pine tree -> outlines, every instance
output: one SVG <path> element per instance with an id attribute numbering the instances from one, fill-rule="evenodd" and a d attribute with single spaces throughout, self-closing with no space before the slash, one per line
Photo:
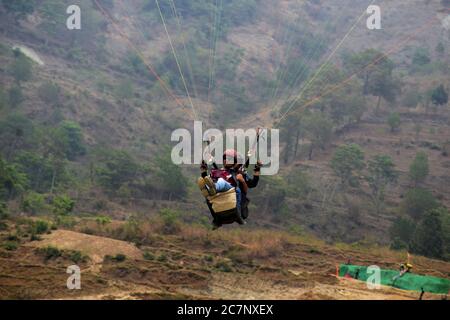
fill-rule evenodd
<path id="1" fill-rule="evenodd" d="M 448 102 L 448 94 L 443 85 L 440 85 L 440 86 L 433 90 L 431 94 L 431 99 L 432 103 L 438 106 L 446 105 Z"/>
<path id="2" fill-rule="evenodd" d="M 441 219 L 439 209 L 434 209 L 427 212 L 418 227 L 415 233 L 411 248 L 412 252 L 426 256 L 434 258 L 442 258 L 444 251 L 444 237 Z"/>
<path id="3" fill-rule="evenodd" d="M 346 145 L 339 146 L 334 155 L 331 161 L 331 166 L 335 174 L 340 178 L 343 185 L 348 185 L 354 178 L 354 173 L 359 171 L 364 168 L 364 153 L 358 144 L 350 144 Z"/>
<path id="4" fill-rule="evenodd" d="M 387 187 L 392 184 L 396 183 L 398 175 L 395 169 L 395 164 L 389 156 L 383 155 L 378 155 L 369 161 L 368 168 L 369 174 L 365 177 L 371 189 L 372 200 L 373 200 L 376 210 L 378 214 L 381 212 L 382 206 L 384 203 L 384 198 Z"/>
<path id="5" fill-rule="evenodd" d="M 421 219 L 427 211 L 435 209 L 439 207 L 439 203 L 430 191 L 425 189 L 419 188 L 415 188 L 410 190 L 406 193 L 405 198 L 403 203 L 403 207 L 406 213 L 412 217 L 416 221 L 420 221 Z"/>
<path id="6" fill-rule="evenodd" d="M 427 154 L 424 152 L 418 152 L 415 158 L 411 164 L 409 168 L 409 176 L 416 186 L 421 182 L 425 180 L 429 173 L 429 169 L 428 158 Z"/>

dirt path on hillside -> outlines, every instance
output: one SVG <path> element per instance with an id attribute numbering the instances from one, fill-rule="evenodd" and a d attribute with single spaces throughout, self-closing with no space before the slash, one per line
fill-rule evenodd
<path id="1" fill-rule="evenodd" d="M 123 241 L 80 233 L 66 230 L 57 230 L 48 235 L 44 235 L 42 241 L 36 242 L 32 242 L 30 246 L 42 247 L 53 246 L 57 247 L 58 249 L 79 251 L 89 256 L 94 264 L 98 264 L 102 262 L 105 255 L 114 256 L 118 254 L 123 254 L 132 259 L 138 259 L 142 258 L 142 253 L 137 247 L 130 243 Z"/>

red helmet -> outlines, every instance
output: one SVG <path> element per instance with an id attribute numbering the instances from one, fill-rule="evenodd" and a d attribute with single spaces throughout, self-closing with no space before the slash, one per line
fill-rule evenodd
<path id="1" fill-rule="evenodd" d="M 223 154 L 223 163 L 226 164 L 241 164 L 243 163 L 243 159 L 242 157 L 236 150 L 232 149 L 227 149 Z"/>

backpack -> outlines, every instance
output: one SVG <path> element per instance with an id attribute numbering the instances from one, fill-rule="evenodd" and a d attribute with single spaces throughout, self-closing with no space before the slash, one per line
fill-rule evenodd
<path id="1" fill-rule="evenodd" d="M 235 188 L 233 188 L 225 192 L 218 193 L 213 196 L 210 196 L 206 199 L 211 203 L 213 211 L 217 214 L 222 214 L 220 213 L 228 212 L 231 210 L 235 210 L 237 205 L 236 194 Z"/>

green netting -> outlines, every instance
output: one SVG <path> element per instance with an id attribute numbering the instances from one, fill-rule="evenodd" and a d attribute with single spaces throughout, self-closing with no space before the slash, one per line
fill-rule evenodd
<path id="1" fill-rule="evenodd" d="M 400 277 L 394 280 L 394 277 L 399 276 L 399 270 L 385 270 L 381 269 L 381 284 L 394 287 L 405 290 L 422 291 L 422 287 L 425 292 L 444 294 L 449 293 L 450 287 L 450 280 L 431 276 L 427 276 L 411 273 L 407 273 Z M 366 281 L 373 273 L 367 273 L 367 269 L 368 267 L 352 265 L 347 265 L 341 264 L 339 271 L 339 276 L 343 277 L 347 275 L 362 281 Z"/>

